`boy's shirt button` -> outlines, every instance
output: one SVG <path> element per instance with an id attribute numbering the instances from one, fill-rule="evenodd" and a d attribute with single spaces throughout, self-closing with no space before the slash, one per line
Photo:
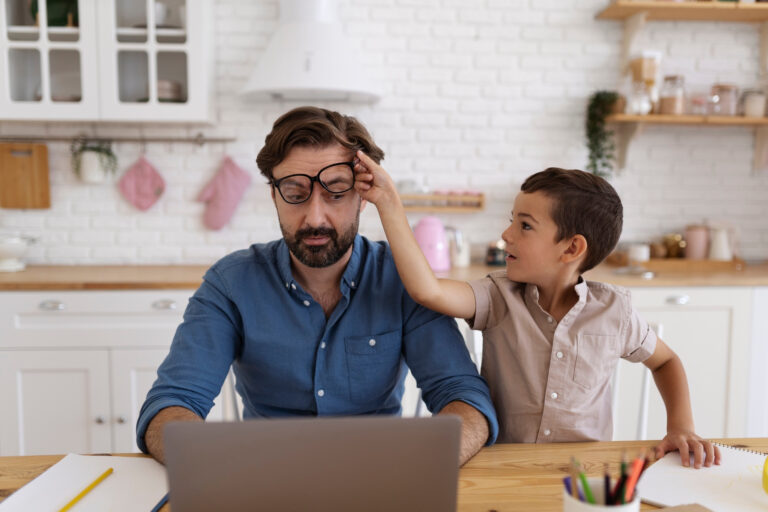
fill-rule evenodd
<path id="1" fill-rule="evenodd" d="M 550 395 L 552 399 L 557 399 L 559 395 L 557 394 L 559 393 L 554 392 L 552 393 L 550 394 L 552 395 Z"/>
<path id="2" fill-rule="evenodd" d="M 556 356 L 558 359 L 562 359 L 564 355 L 563 352 L 559 351 L 556 354 Z"/>

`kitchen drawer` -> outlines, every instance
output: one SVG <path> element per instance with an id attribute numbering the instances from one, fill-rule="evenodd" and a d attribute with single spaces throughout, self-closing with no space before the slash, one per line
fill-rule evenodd
<path id="1" fill-rule="evenodd" d="M 132 290 L 128 291 L 65 291 L 25 292 L 17 291 L 0 293 L 0 348 L 28 348 L 155 347 L 161 348 L 169 346 L 176 328 L 181 321 L 188 301 L 192 291 L 188 290 Z"/>

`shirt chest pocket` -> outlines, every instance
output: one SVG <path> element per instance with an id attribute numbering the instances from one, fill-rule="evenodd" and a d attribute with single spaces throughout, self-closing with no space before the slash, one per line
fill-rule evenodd
<path id="1" fill-rule="evenodd" d="M 617 344 L 618 336 L 611 335 L 580 334 L 577 339 L 577 351 L 573 379 L 576 384 L 590 389 L 599 386 L 610 379 L 618 360 Z"/>
<path id="2" fill-rule="evenodd" d="M 345 347 L 351 398 L 354 402 L 361 404 L 375 402 L 389 394 L 396 383 L 401 357 L 401 331 L 397 330 L 381 334 L 366 336 L 351 336 L 345 338 Z"/>

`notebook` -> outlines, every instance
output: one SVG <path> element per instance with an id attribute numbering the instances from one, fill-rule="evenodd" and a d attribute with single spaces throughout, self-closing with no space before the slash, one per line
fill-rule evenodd
<path id="1" fill-rule="evenodd" d="M 114 472 L 96 486 L 73 507 L 73 512 L 117 512 L 150 511 L 165 494 L 167 490 L 165 469 L 153 459 L 140 457 L 98 456 L 86 456 L 69 454 L 36 478 L 18 490 L 0 503 L 0 512 L 56 511 L 60 509 L 107 469 L 112 467 Z"/>
<path id="2" fill-rule="evenodd" d="M 178 422 L 168 424 L 164 430 L 165 452 L 172 510 L 187 512 L 234 511 L 302 511 L 325 512 L 357 511 L 374 512 L 451 512 L 456 509 L 461 422 L 458 416 L 442 415 L 429 418 L 400 418 L 380 416 L 317 418 L 263 419 L 231 423 Z"/>
<path id="3" fill-rule="evenodd" d="M 718 444 L 721 452 L 721 464 L 697 469 L 681 466 L 679 452 L 671 452 L 645 470 L 637 486 L 642 501 L 656 506 L 672 506 L 690 503 L 698 503 L 716 512 L 765 512 L 768 508 L 768 496 L 762 487 L 763 465 L 768 455 L 747 450 Z"/>

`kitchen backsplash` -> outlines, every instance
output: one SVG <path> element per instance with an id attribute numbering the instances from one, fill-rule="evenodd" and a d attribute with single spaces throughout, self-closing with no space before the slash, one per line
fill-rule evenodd
<path id="1" fill-rule="evenodd" d="M 495 240 L 506 225 L 514 195 L 527 175 L 549 166 L 584 168 L 587 160 L 583 123 L 587 98 L 594 90 L 617 88 L 622 24 L 593 19 L 609 0 L 341 0 L 341 16 L 348 34 L 364 48 L 368 66 L 384 92 L 381 102 L 371 105 L 336 103 L 322 104 L 363 119 L 387 155 L 384 165 L 396 179 L 413 179 L 430 188 L 474 188 L 486 193 L 486 209 L 483 213 L 443 215 L 443 221 L 462 230 L 473 245 Z M 143 153 L 167 181 L 165 193 L 148 212 L 139 212 L 121 197 L 115 185 L 84 185 L 71 173 L 68 143 L 49 143 L 52 209 L 38 211 L 0 210 L 0 231 L 15 231 L 41 237 L 27 259 L 31 263 L 85 264 L 90 263 L 211 263 L 227 252 L 281 236 L 269 191 L 253 161 L 274 118 L 297 103 L 251 103 L 238 95 L 277 24 L 277 1 L 215 0 L 216 125 L 202 128 L 159 125 L 40 123 L 0 123 L 0 135 L 73 135 L 82 131 L 103 136 L 189 136 L 202 130 L 206 135 L 238 138 L 231 144 L 116 144 L 120 175 Z M 740 229 L 741 257 L 768 260 L 768 172 L 751 172 L 755 130 L 745 127 L 648 126 L 633 140 L 626 170 L 611 179 L 625 202 L 624 241 L 644 241 L 704 220 L 729 221 Z M 655 22 L 647 24 L 635 47 L 661 50 L 663 74 L 684 74 L 688 90 L 704 90 L 716 80 L 752 88 L 758 81 L 759 28 L 753 23 Z M 203 205 L 194 198 L 215 173 L 224 155 L 229 155 L 254 178 L 230 224 L 216 232 L 206 230 L 201 223 Z M 361 233 L 376 239 L 384 237 L 374 207 L 368 206 L 361 219 Z"/>

